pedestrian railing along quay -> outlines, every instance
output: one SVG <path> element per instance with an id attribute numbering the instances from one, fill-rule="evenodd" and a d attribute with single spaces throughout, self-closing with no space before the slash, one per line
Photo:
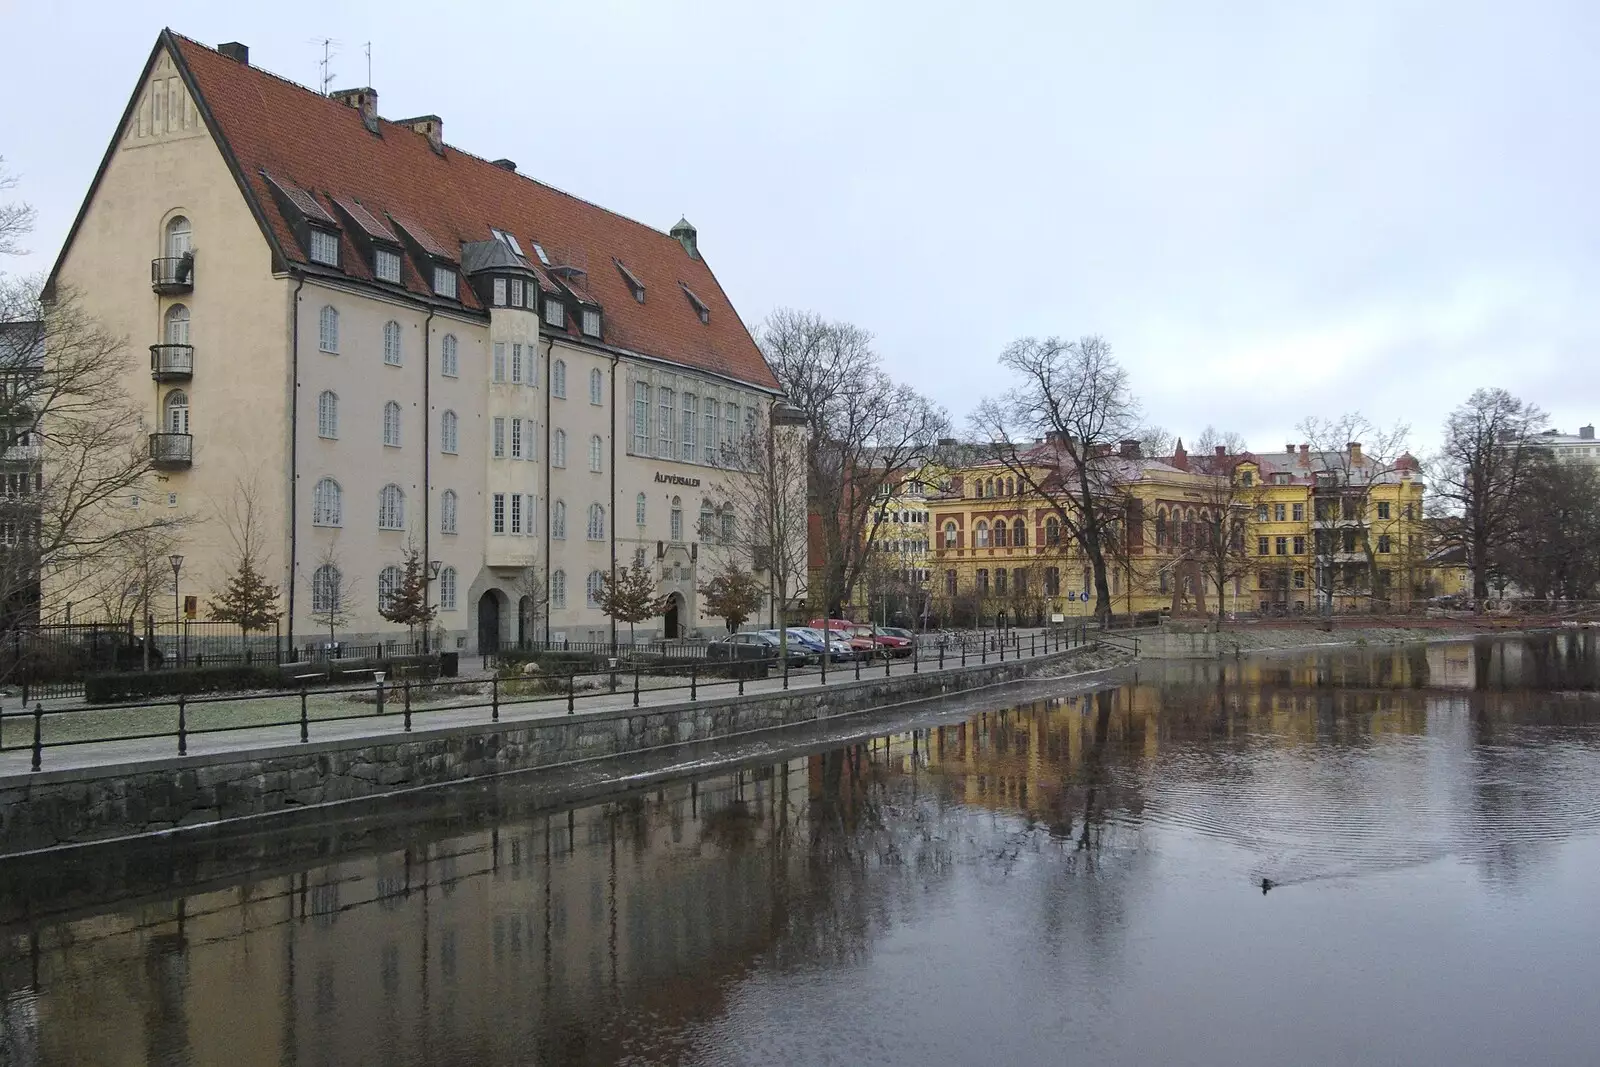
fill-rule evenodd
<path id="1" fill-rule="evenodd" d="M 378 673 L 371 684 L 309 688 L 280 692 L 181 696 L 151 701 L 47 708 L 40 702 L 0 710 L 0 753 L 29 750 L 31 771 L 42 770 L 46 750 L 173 739 L 176 755 L 187 755 L 191 737 L 276 728 L 297 732 L 299 744 L 311 741 L 315 726 L 381 719 L 411 733 L 414 722 L 457 712 L 452 724 L 461 724 L 463 712 L 477 712 L 488 722 L 497 722 L 510 710 L 564 709 L 568 715 L 602 698 L 632 697 L 624 707 L 641 707 L 641 696 L 683 693 L 693 702 L 705 695 L 744 695 L 747 683 L 762 678 L 780 683 L 768 692 L 837 679 L 841 681 L 908 673 L 1035 657 L 1092 644 L 1095 635 L 1082 626 L 1021 635 L 1014 632 L 949 635 L 927 642 L 908 657 L 795 667 L 766 659 L 656 667 L 616 660 L 594 669 L 554 671 L 476 681 L 389 679 Z"/>

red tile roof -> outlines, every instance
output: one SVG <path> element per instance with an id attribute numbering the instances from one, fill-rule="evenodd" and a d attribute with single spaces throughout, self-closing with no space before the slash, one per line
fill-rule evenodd
<path id="1" fill-rule="evenodd" d="M 491 239 L 491 225 L 515 234 L 527 249 L 537 240 L 556 262 L 586 268 L 588 293 L 605 308 L 605 343 L 768 389 L 779 389 L 776 379 L 705 261 L 690 256 L 674 237 L 448 146 L 435 154 L 424 135 L 383 119 L 376 135 L 367 130 L 357 110 L 172 33 L 176 49 L 285 256 L 296 264 L 308 262 L 263 175 L 310 192 L 324 209 L 333 197 L 356 199 L 381 220 L 386 214 L 423 243 L 427 234 L 458 261 L 460 243 Z M 370 280 L 370 267 L 346 234 L 341 259 L 346 275 Z M 638 303 L 624 278 L 607 264 L 620 259 L 646 287 L 646 302 Z M 711 312 L 706 323 L 674 287 L 692 288 Z M 403 283 L 420 296 L 430 295 L 428 283 L 409 265 Z M 469 308 L 478 305 L 465 284 L 461 296 Z"/>

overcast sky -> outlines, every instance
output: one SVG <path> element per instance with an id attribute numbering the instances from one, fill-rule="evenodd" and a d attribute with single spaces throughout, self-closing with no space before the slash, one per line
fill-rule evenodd
<path id="1" fill-rule="evenodd" d="M 334 89 L 366 83 L 365 41 L 383 115 L 441 114 L 448 142 L 488 158 L 512 157 L 525 173 L 664 229 L 686 214 L 725 288 L 752 327 L 776 306 L 803 307 L 870 328 L 892 373 L 920 385 L 963 425 L 975 398 L 998 388 L 994 356 L 1018 335 L 1102 333 L 1127 364 L 1150 420 L 1191 438 L 1207 423 L 1241 432 L 1256 448 L 1280 448 L 1302 416 L 1359 409 L 1381 423 L 1410 422 L 1418 451 L 1431 447 L 1444 414 L 1478 385 L 1500 385 L 1542 405 L 1565 431 L 1600 417 L 1600 3 L 1562 2 L 1120 3 L 672 3 L 656 0 L 444 6 L 406 3 L 103 3 L 69 21 L 54 5 L 0 0 L 0 30 L 7 38 L 0 150 L 40 215 L 28 269 L 52 262 L 162 24 L 209 44 L 243 40 L 255 65 L 316 86 L 322 36 L 336 39 Z"/>

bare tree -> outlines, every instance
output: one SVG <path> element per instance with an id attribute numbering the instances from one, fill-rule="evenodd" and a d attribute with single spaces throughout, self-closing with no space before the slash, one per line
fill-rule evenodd
<path id="1" fill-rule="evenodd" d="M 1195 492 L 1201 519 L 1189 543 L 1180 546 L 1180 551 L 1194 564 L 1200 579 L 1215 595 L 1215 628 L 1220 633 L 1227 613 L 1227 587 L 1255 572 L 1257 560 L 1248 543 L 1250 524 L 1263 493 L 1258 479 L 1238 470 L 1240 458 L 1236 452 L 1216 453 L 1215 447 L 1229 448 L 1221 442 L 1243 440 L 1236 434 L 1218 434 L 1209 427 L 1202 434 L 1198 443 L 1208 450 L 1190 460 L 1191 468 L 1202 477 L 1191 491 Z"/>
<path id="2" fill-rule="evenodd" d="M 23 255 L 27 253 L 20 243 L 24 236 L 31 232 L 36 218 L 34 209 L 24 201 L 0 202 L 0 255 Z M 16 178 L 6 170 L 4 157 L 0 157 L 0 193 L 13 188 L 18 184 Z"/>
<path id="3" fill-rule="evenodd" d="M 1497 388 L 1475 390 L 1464 404 L 1453 410 L 1445 422 L 1443 447 L 1431 467 L 1433 498 L 1439 505 L 1440 530 L 1445 547 L 1462 548 L 1472 575 L 1474 599 L 1481 604 L 1500 568 L 1504 548 L 1522 526 L 1524 505 L 1522 483 L 1537 460 L 1531 440 L 1546 416 L 1539 408 Z"/>
<path id="4" fill-rule="evenodd" d="M 1104 623 L 1112 613 L 1108 560 L 1114 564 L 1118 532 L 1131 510 L 1124 486 L 1130 474 L 1131 446 L 1139 442 L 1138 408 L 1129 388 L 1126 373 L 1113 356 L 1110 345 L 1098 336 L 1087 336 L 1077 340 L 1023 338 L 1008 346 L 999 361 L 1018 381 L 1006 394 L 982 401 L 972 419 L 974 430 L 990 443 L 993 456 L 1018 480 L 1018 493 L 1043 500 L 1090 564 L 1096 595 L 1095 615 Z"/>
<path id="5" fill-rule="evenodd" d="M 1384 430 L 1357 412 L 1333 418 L 1309 416 L 1296 427 L 1310 447 L 1313 470 L 1313 549 L 1315 584 L 1320 606 L 1331 611 L 1338 596 L 1372 598 L 1379 594 L 1376 561 L 1378 531 L 1373 529 L 1372 498 L 1374 489 L 1395 477 L 1410 429 L 1402 423 Z M 1393 516 L 1385 522 L 1398 523 L 1401 517 Z"/>
<path id="6" fill-rule="evenodd" d="M 330 645 L 336 640 L 337 629 L 347 623 L 354 613 L 354 597 L 358 582 L 348 574 L 342 563 L 336 539 L 332 539 L 319 554 L 308 578 L 311 608 L 309 614 L 311 619 L 327 629 Z"/>
<path id="7" fill-rule="evenodd" d="M 895 384 L 884 371 L 867 331 L 847 323 L 829 322 L 812 313 L 780 309 L 760 329 L 760 347 L 805 426 L 807 487 L 820 541 L 822 589 L 813 591 L 829 614 L 837 614 L 846 603 L 865 562 L 866 549 L 882 520 L 874 503 L 894 494 L 929 456 L 949 428 L 946 413 L 908 386 Z"/>

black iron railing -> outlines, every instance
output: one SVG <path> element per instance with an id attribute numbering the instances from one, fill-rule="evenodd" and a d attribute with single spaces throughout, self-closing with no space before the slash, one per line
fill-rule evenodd
<path id="1" fill-rule="evenodd" d="M 151 279 L 152 287 L 156 292 L 164 294 L 182 293 L 192 290 L 194 281 L 194 258 L 192 254 L 182 256 L 157 258 L 151 261 Z"/>
<path id="2" fill-rule="evenodd" d="M 150 346 L 152 379 L 159 382 L 186 380 L 192 377 L 194 369 L 194 347 L 188 344 L 158 344 Z"/>
<path id="3" fill-rule="evenodd" d="M 178 469 L 191 467 L 193 460 L 193 436 L 185 433 L 154 433 L 149 435 L 149 447 L 152 464 L 163 469 Z"/>

